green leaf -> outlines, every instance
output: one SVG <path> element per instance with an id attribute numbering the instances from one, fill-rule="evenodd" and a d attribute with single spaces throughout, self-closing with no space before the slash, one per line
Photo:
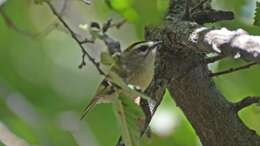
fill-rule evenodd
<path id="1" fill-rule="evenodd" d="M 142 110 L 138 105 L 134 103 L 133 99 L 121 94 L 119 97 L 119 99 L 116 99 L 115 105 L 116 113 L 118 120 L 120 124 L 121 134 L 124 142 L 126 146 L 139 146 L 141 136 L 140 135 L 141 131 L 145 121 L 145 116 Z"/>
<path id="2" fill-rule="evenodd" d="M 111 5 L 115 10 L 122 11 L 130 7 L 131 3 L 131 1 L 129 0 L 111 0 Z"/>
<path id="3" fill-rule="evenodd" d="M 260 2 L 256 2 L 255 16 L 254 19 L 254 25 L 259 26 L 260 26 Z"/>
<path id="4" fill-rule="evenodd" d="M 160 12 L 166 12 L 169 6 L 169 0 L 157 0 L 157 7 Z"/>

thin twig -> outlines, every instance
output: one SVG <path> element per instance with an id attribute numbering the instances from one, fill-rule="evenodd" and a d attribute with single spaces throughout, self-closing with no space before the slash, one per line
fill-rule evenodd
<path id="1" fill-rule="evenodd" d="M 255 96 L 251 97 L 253 96 L 248 96 L 250 97 L 247 97 L 236 103 L 234 103 L 234 108 L 236 112 L 238 112 L 243 109 L 251 105 L 256 103 L 260 103 L 260 97 Z"/>
<path id="2" fill-rule="evenodd" d="M 90 33 L 92 36 L 92 38 L 91 39 L 85 38 L 82 42 L 81 40 L 81 44 L 91 43 L 95 43 L 95 40 L 98 39 L 102 40 L 105 44 L 111 56 L 115 54 L 116 53 L 121 53 L 121 49 L 120 42 L 114 39 L 109 35 L 106 32 L 111 28 L 116 27 L 118 30 L 126 21 L 127 20 L 122 20 L 117 23 L 112 23 L 112 19 L 110 19 L 104 24 L 103 25 L 101 29 L 99 23 L 95 22 L 92 22 L 90 26 L 90 27 L 94 27 L 94 26 L 100 30 L 98 35 L 99 36 L 96 36 Z"/>
<path id="3" fill-rule="evenodd" d="M 112 23 L 112 19 L 110 19 L 104 24 L 102 29 L 103 33 L 107 32 L 109 29 L 114 27 L 118 29 L 122 28 L 120 27 L 123 26 L 127 21 L 128 20 L 124 19 L 118 22 L 114 23 Z"/>
<path id="4" fill-rule="evenodd" d="M 96 63 L 95 59 L 86 51 L 81 42 L 77 37 L 77 36 L 74 32 L 69 26 L 63 19 L 59 14 L 51 3 L 52 2 L 46 1 L 47 5 L 48 5 L 52 12 L 57 18 L 64 26 L 69 32 L 74 40 L 75 40 L 81 49 L 82 53 L 82 61 L 80 65 L 79 64 L 79 68 L 81 68 L 86 65 L 85 58 L 85 56 L 87 56 L 89 60 L 93 63 L 98 71 L 101 75 L 105 75 L 105 74 L 100 67 L 100 65 L 97 61 Z"/>
<path id="5" fill-rule="evenodd" d="M 116 27 L 118 29 L 122 27 L 120 26 L 123 26 L 127 21 L 128 20 L 124 19 L 120 21 L 115 23 L 112 23 L 110 27 Z"/>
<path id="6" fill-rule="evenodd" d="M 239 67 L 235 68 L 231 68 L 220 72 L 212 73 L 208 76 L 213 77 L 214 77 L 222 75 L 231 73 L 241 70 L 250 68 L 252 66 L 258 64 L 255 62 L 251 62 L 253 63 L 249 63 Z"/>

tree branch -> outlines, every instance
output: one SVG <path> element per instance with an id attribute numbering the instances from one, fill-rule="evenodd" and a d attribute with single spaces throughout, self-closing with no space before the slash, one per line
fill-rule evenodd
<path id="1" fill-rule="evenodd" d="M 225 28 L 217 29 L 211 29 L 203 27 L 199 28 L 194 30 L 194 33 L 199 32 L 197 38 L 198 36 L 198 41 L 191 39 L 195 44 L 199 45 L 201 50 L 203 51 L 210 52 L 214 52 L 221 53 L 226 56 L 234 56 L 235 54 L 239 54 L 243 60 L 253 61 L 257 63 L 260 63 L 260 36 L 249 35 L 247 32 L 241 29 L 235 30 L 236 31 L 231 31 Z"/>
<path id="2" fill-rule="evenodd" d="M 47 6 L 48 5 L 52 12 L 57 18 L 64 26 L 69 32 L 72 37 L 77 43 L 80 48 L 81 48 L 82 54 L 82 62 L 79 66 L 80 68 L 84 66 L 86 64 L 85 61 L 85 56 L 89 57 L 88 58 L 93 64 L 101 75 L 106 75 L 102 70 L 100 67 L 100 64 L 97 62 L 95 60 L 85 49 L 81 42 L 81 40 L 79 40 L 76 34 L 63 19 L 59 14 L 51 3 L 52 2 L 46 1 Z"/>
<path id="3" fill-rule="evenodd" d="M 176 36 L 180 36 L 174 40 L 180 44 L 184 44 L 187 46 L 195 46 L 193 47 L 187 47 L 182 49 L 182 51 L 187 51 L 191 49 L 195 52 L 212 53 L 218 53 L 227 57 L 232 57 L 237 54 L 239 54 L 240 58 L 248 61 L 252 61 L 260 64 L 260 36 L 249 35 L 245 30 L 239 29 L 232 31 L 225 28 L 215 29 L 201 26 L 197 24 L 192 23 L 183 21 L 180 21 L 180 19 L 171 17 L 167 17 L 166 25 L 167 29 L 171 29 L 174 31 L 170 32 Z M 182 30 L 186 28 L 191 28 L 184 32 Z"/>
<path id="4" fill-rule="evenodd" d="M 249 96 L 236 103 L 233 104 L 235 105 L 233 105 L 236 112 L 238 112 L 243 109 L 251 105 L 256 103 L 260 103 L 260 97 L 254 96 Z"/>
<path id="5" fill-rule="evenodd" d="M 102 29 L 103 33 L 107 32 L 109 29 L 114 27 L 118 29 L 122 27 L 127 21 L 128 20 L 124 19 L 118 22 L 112 23 L 112 19 L 110 19 L 104 24 Z"/>
<path id="6" fill-rule="evenodd" d="M 234 15 L 233 12 L 228 11 L 216 10 L 204 10 L 206 11 L 202 11 L 194 13 L 193 14 L 192 16 L 193 20 L 199 24 L 211 23 L 225 20 L 230 20 L 234 19 Z"/>
<path id="7" fill-rule="evenodd" d="M 253 62 L 251 63 L 249 63 L 242 66 L 236 68 L 232 68 L 222 71 L 214 73 L 210 73 L 209 75 L 210 77 L 214 77 L 227 74 L 231 73 L 245 69 L 247 69 L 257 64 L 258 63 Z"/>
<path id="8" fill-rule="evenodd" d="M 103 24 L 102 28 L 101 28 L 99 23 L 95 22 L 92 22 L 90 25 L 90 29 L 89 27 L 90 34 L 93 34 L 92 39 L 88 39 L 86 38 L 85 40 L 81 41 L 81 44 L 90 43 L 95 43 L 95 40 L 98 39 L 102 40 L 105 44 L 107 47 L 108 51 L 110 54 L 112 56 L 117 53 L 121 53 L 121 47 L 120 42 L 112 38 L 112 37 L 107 34 L 107 31 L 111 28 L 116 27 L 118 30 L 125 22 L 126 24 L 126 20 L 119 21 L 118 23 L 112 23 L 112 19 L 110 19 L 104 24 Z M 90 30 L 93 29 L 98 29 L 94 34 L 90 33 L 94 30 Z M 98 34 L 95 34 L 96 33 Z M 95 36 L 96 35 L 98 36 Z"/>

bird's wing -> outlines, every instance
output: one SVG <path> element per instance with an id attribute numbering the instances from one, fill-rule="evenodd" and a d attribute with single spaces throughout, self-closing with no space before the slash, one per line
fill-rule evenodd
<path id="1" fill-rule="evenodd" d="M 99 99 L 97 97 L 93 97 L 95 98 L 92 98 L 89 104 L 83 109 L 80 120 L 81 120 L 88 114 L 90 110 L 94 108 Z"/>
<path id="2" fill-rule="evenodd" d="M 149 97 L 143 93 L 137 90 L 136 90 L 135 86 L 133 89 L 129 84 L 127 84 L 125 80 L 124 82 L 124 79 L 120 77 L 117 73 L 113 72 L 110 72 L 108 76 L 107 77 L 110 82 L 114 84 L 111 86 L 115 87 L 114 86 L 119 89 L 122 90 L 123 90 L 124 93 L 128 93 L 131 97 L 138 97 L 138 96 L 142 97 L 146 99 L 150 99 L 150 97 Z"/>
<path id="3" fill-rule="evenodd" d="M 80 117 L 81 121 L 88 113 L 91 109 L 93 109 L 98 102 L 107 102 L 111 101 L 114 96 L 116 96 L 116 91 L 112 85 L 108 80 L 104 79 L 99 86 L 97 90 L 97 91 L 96 95 L 92 98 L 88 105 L 83 109 L 81 119 Z"/>

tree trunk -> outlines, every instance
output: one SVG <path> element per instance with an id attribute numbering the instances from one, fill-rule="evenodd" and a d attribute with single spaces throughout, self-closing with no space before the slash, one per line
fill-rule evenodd
<path id="1" fill-rule="evenodd" d="M 260 138 L 255 131 L 249 129 L 240 119 L 238 115 L 239 109 L 236 108 L 236 104 L 229 102 L 217 89 L 211 77 L 208 68 L 205 54 L 211 52 L 217 52 L 211 44 L 213 39 L 216 40 L 216 37 L 209 37 L 208 40 L 205 39 L 208 33 L 212 29 L 203 29 L 201 24 L 206 22 L 214 16 L 210 15 L 207 20 L 203 20 L 203 18 L 198 18 L 198 13 L 203 13 L 206 11 L 211 14 L 216 12 L 219 20 L 230 18 L 230 12 L 216 11 L 210 8 L 209 3 L 205 3 L 203 7 L 199 8 L 189 21 L 183 18 L 185 10 L 186 4 L 184 0 L 172 0 L 168 13 L 164 22 L 161 26 L 151 27 L 147 27 L 145 36 L 147 40 L 163 40 L 163 46 L 159 49 L 156 66 L 156 74 L 152 85 L 148 91 L 150 95 L 156 99 L 158 105 L 162 97 L 165 87 L 169 90 L 177 105 L 181 108 L 195 130 L 201 141 L 204 146 L 260 146 Z M 248 60 L 248 54 L 244 54 L 242 48 L 236 47 L 236 49 L 242 54 L 241 56 Z M 197 0 L 194 0 L 190 3 L 190 7 L 193 7 L 201 1 Z M 222 55 L 227 56 L 233 55 L 234 51 L 223 52 Z M 217 44 L 220 42 L 215 42 L 218 46 L 224 48 L 223 44 Z M 220 16 L 217 14 L 224 15 L 223 17 L 218 17 Z M 233 41 L 232 37 L 230 37 L 230 41 Z M 225 45 L 229 44 L 225 41 Z M 207 14 L 206 12 L 203 16 Z"/>

